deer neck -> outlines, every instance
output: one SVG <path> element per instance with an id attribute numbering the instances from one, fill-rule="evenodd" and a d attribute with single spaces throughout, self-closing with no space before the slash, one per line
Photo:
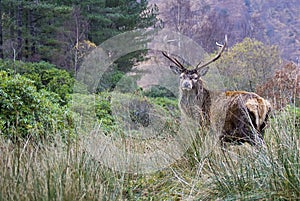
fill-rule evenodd
<path id="1" fill-rule="evenodd" d="M 210 91 L 207 89 L 203 87 L 198 87 L 188 91 L 184 90 L 181 91 L 180 98 L 180 107 L 183 113 L 184 113 L 189 117 L 193 118 L 194 119 L 199 119 L 201 123 L 203 120 L 207 121 L 209 120 L 209 116 L 211 103 Z"/>

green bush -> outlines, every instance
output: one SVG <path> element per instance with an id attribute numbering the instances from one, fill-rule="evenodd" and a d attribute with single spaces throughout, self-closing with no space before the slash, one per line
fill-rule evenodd
<path id="1" fill-rule="evenodd" d="M 66 105 L 70 99 L 69 94 L 73 92 L 74 79 L 71 76 L 67 71 L 58 69 L 53 65 L 49 63 L 45 62 L 33 63 L 25 63 L 20 61 L 0 60 L 0 70 L 9 71 L 13 72 L 18 73 L 29 79 L 34 81 L 33 83 L 38 90 L 44 89 L 48 91 L 54 92 L 59 95 L 60 99 L 62 99 L 58 102 L 62 105 Z"/>
<path id="2" fill-rule="evenodd" d="M 147 98 L 143 96 L 139 96 L 128 93 L 125 94 L 117 92 L 113 93 L 107 92 L 103 92 L 95 95 L 95 101 L 92 103 L 90 100 L 90 104 L 94 104 L 94 110 L 96 119 L 100 122 L 102 130 L 107 133 L 115 132 L 117 128 L 120 121 L 128 125 L 130 125 L 133 130 L 137 125 L 147 127 L 149 124 L 149 116 L 150 110 L 157 110 L 169 115 L 174 118 L 179 120 L 180 114 L 177 104 L 177 100 L 173 99 L 165 98 Z M 87 104 L 83 100 L 82 106 L 76 106 L 76 110 L 80 111 L 82 107 Z M 79 100 L 83 98 L 88 99 L 88 95 L 78 95 L 77 98 Z M 114 99 L 114 103 L 115 109 L 118 114 L 113 114 L 112 108 L 112 102 Z M 88 114 L 82 116 L 91 115 L 93 108 L 88 109 L 86 108 L 83 110 L 89 110 Z M 168 118 L 164 116 L 163 118 Z"/>
<path id="3" fill-rule="evenodd" d="M 106 132 L 108 132 L 112 131 L 115 126 L 115 120 L 112 113 L 111 106 L 111 95 L 108 93 L 102 92 L 104 93 L 101 93 L 96 96 L 95 109 L 96 116 L 99 121 L 100 121 L 102 129 Z"/>
<path id="4" fill-rule="evenodd" d="M 278 66 L 281 62 L 280 53 L 277 46 L 271 45 L 271 46 L 263 44 L 263 43 L 254 39 L 249 38 L 245 38 L 242 42 L 236 44 L 225 52 L 219 60 L 215 63 L 216 67 L 222 76 L 224 85 L 227 89 L 234 90 L 238 89 L 239 90 L 254 91 L 256 87 L 262 84 L 267 79 L 272 77 L 276 66 Z"/>
<path id="5" fill-rule="evenodd" d="M 138 87 L 136 79 L 134 76 L 130 76 L 124 75 L 118 82 L 116 88 L 116 90 L 122 93 L 131 93 L 137 91 L 139 87 Z"/>
<path id="6" fill-rule="evenodd" d="M 178 103 L 177 99 L 175 99 L 164 97 L 155 97 L 157 98 L 152 98 L 152 102 L 155 104 L 160 106 L 167 111 L 168 111 L 168 113 L 172 114 L 173 117 L 177 119 L 178 118 L 180 117 L 179 106 L 178 108 Z"/>
<path id="7" fill-rule="evenodd" d="M 58 103 L 60 99 L 58 95 L 52 92 L 49 92 L 43 89 L 38 91 L 33 81 L 32 81 L 25 77 L 18 74 L 14 75 L 14 76 L 4 71 L 0 71 L 0 124 L 1 134 L 11 139 L 17 140 L 21 138 L 26 138 L 31 137 L 40 139 L 43 138 L 54 137 L 47 135 L 63 131 L 66 127 L 70 132 L 72 128 L 72 122 L 68 110 L 65 106 L 60 106 Z"/>
<path id="8" fill-rule="evenodd" d="M 96 96 L 95 105 L 95 110 L 96 116 L 101 125 L 102 130 L 107 133 L 119 133 L 122 129 L 121 133 L 126 132 L 125 130 L 129 129 L 130 131 L 134 131 L 147 130 L 147 132 L 157 132 L 157 130 L 163 130 L 170 133 L 177 129 L 180 117 L 179 109 L 177 104 L 177 100 L 173 99 L 165 98 L 148 98 L 142 95 L 127 93 L 126 94 L 118 92 L 106 93 L 102 92 Z"/>
<path id="9" fill-rule="evenodd" d="M 144 92 L 144 95 L 148 97 L 160 97 L 175 98 L 175 96 L 171 91 L 164 87 L 160 86 L 154 86 Z"/>
<path id="10" fill-rule="evenodd" d="M 98 85 L 96 91 L 102 93 L 100 92 L 112 91 L 116 90 L 121 92 L 124 93 L 129 93 L 134 91 L 139 88 L 138 87 L 136 81 L 136 77 L 134 76 L 129 76 L 125 73 L 119 70 L 118 70 L 116 65 L 113 65 L 113 66 L 103 73 L 100 77 Z"/>
<path id="11" fill-rule="evenodd" d="M 124 75 L 124 73 L 120 71 L 116 70 L 112 70 L 112 71 L 105 72 L 100 79 L 98 84 L 97 91 L 98 92 L 112 91 L 116 86 L 119 81 Z"/>

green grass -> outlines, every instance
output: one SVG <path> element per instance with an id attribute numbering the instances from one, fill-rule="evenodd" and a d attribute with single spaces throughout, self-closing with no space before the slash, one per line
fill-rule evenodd
<path id="1" fill-rule="evenodd" d="M 58 137 L 54 142 L 46 142 L 39 144 L 28 141 L 16 144 L 0 137 L 0 200 L 296 200 L 300 198 L 300 148 L 299 119 L 294 111 L 289 109 L 274 116 L 266 133 L 265 146 L 259 148 L 255 148 L 248 145 L 236 146 L 230 146 L 226 151 L 222 151 L 213 141 L 209 135 L 200 134 L 183 157 L 168 168 L 149 174 L 130 174 L 114 171 L 102 165 L 90 155 L 80 143 L 81 137 L 74 142 L 67 143 Z"/>

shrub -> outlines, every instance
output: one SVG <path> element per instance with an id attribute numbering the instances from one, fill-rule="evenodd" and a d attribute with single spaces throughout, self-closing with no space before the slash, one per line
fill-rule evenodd
<path id="1" fill-rule="evenodd" d="M 241 42 L 237 44 L 228 50 L 215 64 L 217 68 L 224 77 L 224 84 L 227 89 L 234 89 L 250 91 L 254 91 L 256 87 L 263 83 L 267 79 L 271 77 L 274 71 L 274 67 L 281 63 L 279 52 L 277 46 L 269 46 L 265 45 L 261 42 L 254 39 L 246 38 Z"/>
<path id="2" fill-rule="evenodd" d="M 156 123 L 153 121 L 161 121 L 166 124 L 174 124 L 174 118 L 179 120 L 180 113 L 177 105 L 177 101 L 172 99 L 164 98 L 148 98 L 144 96 L 140 95 L 126 94 L 118 92 L 108 93 L 110 92 L 103 92 L 96 95 L 95 103 L 95 114 L 98 121 L 100 121 L 101 127 L 104 132 L 109 133 L 120 129 L 120 125 L 124 126 L 134 130 L 143 127 L 143 128 L 152 127 Z M 112 102 L 114 107 L 114 113 L 112 110 Z"/>
<path id="3" fill-rule="evenodd" d="M 149 89 L 144 92 L 144 95 L 148 97 L 160 97 L 175 98 L 175 96 L 171 91 L 164 87 L 156 85 L 157 86 L 153 86 Z"/>
<path id="4" fill-rule="evenodd" d="M 103 93 L 105 92 L 98 94 L 96 98 L 95 109 L 97 119 L 100 121 L 102 128 L 105 132 L 107 132 L 112 131 L 115 125 L 115 120 L 112 113 L 111 106 L 111 95 L 108 93 Z"/>
<path id="5" fill-rule="evenodd" d="M 97 88 L 97 92 L 99 92 L 112 91 L 116 86 L 119 81 L 124 75 L 124 73 L 120 71 L 114 70 L 110 71 L 108 71 L 103 74 L 99 81 Z"/>
<path id="6" fill-rule="evenodd" d="M 54 137 L 46 135 L 50 133 L 52 135 L 65 129 L 65 127 L 72 130 L 72 122 L 68 111 L 66 107 L 63 107 L 58 104 L 59 100 L 59 96 L 53 92 L 49 92 L 43 89 L 38 91 L 33 81 L 32 81 L 25 77 L 18 74 L 13 76 L 4 71 L 0 71 L 0 124 L 1 134 L 11 139 L 17 140 L 21 138 L 27 138 L 31 137 L 39 139 L 42 138 Z"/>
<path id="7" fill-rule="evenodd" d="M 284 65 L 282 69 L 278 70 L 273 77 L 269 79 L 262 85 L 258 87 L 257 86 L 256 92 L 260 95 L 269 98 L 272 102 L 275 108 L 278 109 L 285 107 L 288 104 L 295 104 L 295 106 L 299 107 L 300 105 L 300 69 L 296 65 L 292 63 L 287 63 L 289 64 Z"/>
<path id="8" fill-rule="evenodd" d="M 58 102 L 62 105 L 66 105 L 69 100 L 69 95 L 73 90 L 74 80 L 71 76 L 67 71 L 58 69 L 53 65 L 49 63 L 45 62 L 33 63 L 26 63 L 19 61 L 0 60 L 0 70 L 13 71 L 20 74 L 29 79 L 34 81 L 33 83 L 38 90 L 44 89 L 48 91 L 54 92 L 59 95 L 60 99 L 62 99 Z"/>

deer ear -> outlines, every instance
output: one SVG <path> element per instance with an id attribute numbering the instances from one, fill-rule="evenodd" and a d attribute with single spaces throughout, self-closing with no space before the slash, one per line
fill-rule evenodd
<path id="1" fill-rule="evenodd" d="M 176 66 L 170 66 L 170 68 L 174 74 L 179 75 L 182 73 L 182 69 Z"/>
<path id="2" fill-rule="evenodd" d="M 206 68 L 202 68 L 198 70 L 198 72 L 199 76 L 203 76 L 208 72 L 209 68 L 210 67 L 204 67 Z"/>

